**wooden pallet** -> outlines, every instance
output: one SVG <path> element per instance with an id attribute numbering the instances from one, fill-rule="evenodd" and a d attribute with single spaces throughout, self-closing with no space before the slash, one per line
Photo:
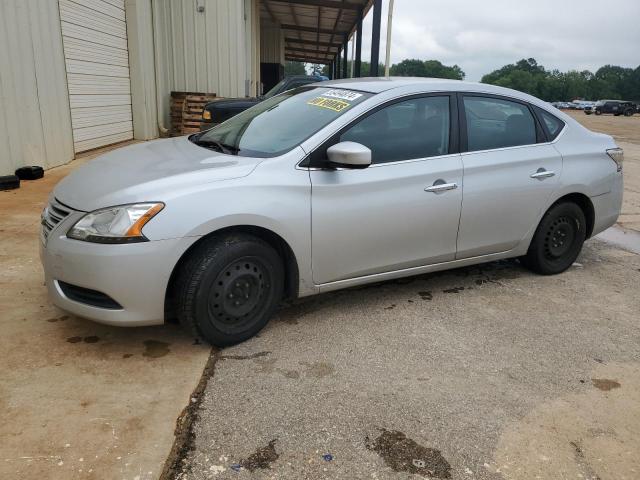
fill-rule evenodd
<path id="1" fill-rule="evenodd" d="M 179 136 L 199 132 L 202 121 L 202 113 L 207 103 L 219 99 L 215 93 L 211 94 L 196 92 L 175 92 L 171 92 L 170 113 L 171 121 L 170 136 Z"/>

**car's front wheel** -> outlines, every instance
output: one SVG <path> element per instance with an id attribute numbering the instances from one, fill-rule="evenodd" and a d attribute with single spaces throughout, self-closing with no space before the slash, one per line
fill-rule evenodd
<path id="1" fill-rule="evenodd" d="M 179 321 L 190 333 L 220 347 L 232 345 L 251 338 L 265 326 L 283 296 L 284 270 L 281 258 L 271 246 L 259 238 L 244 234 L 230 234 L 217 238 L 213 237 L 204 241 L 191 252 L 178 274 L 175 294 Z"/>
<path id="2" fill-rule="evenodd" d="M 577 204 L 570 202 L 563 202 L 552 206 L 545 214 L 539 224 L 526 255 L 520 259 L 526 267 L 537 273 L 545 275 L 557 274 L 566 270 L 574 263 L 580 252 L 586 236 L 586 219 L 582 210 Z"/>

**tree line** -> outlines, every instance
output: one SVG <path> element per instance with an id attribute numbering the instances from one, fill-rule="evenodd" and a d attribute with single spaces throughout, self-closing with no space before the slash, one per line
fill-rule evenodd
<path id="1" fill-rule="evenodd" d="M 613 99 L 640 100 L 640 66 L 634 69 L 611 65 L 602 66 L 594 73 L 589 70 L 561 72 L 557 70 L 547 70 L 534 59 L 530 58 L 521 60 L 513 64 L 507 65 L 482 77 L 481 82 L 511 88 L 525 92 L 548 101 L 564 101 L 578 99 L 594 100 L 603 99 Z"/>
<path id="2" fill-rule="evenodd" d="M 596 100 L 601 99 L 620 99 L 640 101 L 640 65 L 636 69 L 610 65 L 603 66 L 594 73 L 587 70 L 573 70 L 562 72 L 556 69 L 548 71 L 534 59 L 530 58 L 520 60 L 513 64 L 506 65 L 482 77 L 481 82 L 510 88 L 525 92 L 547 101 L 568 101 L 576 99 Z M 458 65 L 448 66 L 436 60 L 406 59 L 390 67 L 390 75 L 398 76 L 430 77 L 463 80 L 466 74 Z M 305 74 L 304 65 L 298 62 L 286 62 L 285 75 Z M 313 71 L 329 77 L 329 66 L 312 65 Z M 370 71 L 370 63 L 362 61 L 361 66 L 361 76 L 368 76 Z M 384 65 L 379 64 L 380 75 L 384 73 Z M 351 72 L 351 62 L 348 61 L 347 71 Z"/>

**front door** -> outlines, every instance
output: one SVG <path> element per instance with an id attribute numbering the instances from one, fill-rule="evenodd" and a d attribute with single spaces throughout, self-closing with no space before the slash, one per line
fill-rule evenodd
<path id="1" fill-rule="evenodd" d="M 463 97 L 464 117 L 466 121 L 466 136 L 461 128 L 463 150 L 462 157 L 464 168 L 464 197 L 458 238 L 457 259 L 507 251 L 517 246 L 532 228 L 537 227 L 536 222 L 558 183 L 562 168 L 562 158 L 556 149 L 542 138 L 541 126 L 537 124 L 532 112 L 526 104 L 497 97 L 468 95 Z"/>
<path id="2" fill-rule="evenodd" d="M 453 260 L 456 252 L 456 242 L 462 197 L 462 162 L 450 140 L 451 128 L 450 97 L 445 95 L 408 98 L 380 108 L 348 127 L 335 137 L 335 141 L 351 141 L 361 143 L 372 150 L 372 165 L 366 169 L 311 170 L 312 196 L 312 261 L 314 283 L 320 284 L 373 274 Z"/>

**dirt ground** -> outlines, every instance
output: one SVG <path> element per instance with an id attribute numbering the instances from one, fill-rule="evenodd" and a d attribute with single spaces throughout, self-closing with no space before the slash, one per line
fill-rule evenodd
<path id="1" fill-rule="evenodd" d="M 625 174 L 625 191 L 622 211 L 618 222 L 622 227 L 640 232 L 640 115 L 635 115 L 630 117 L 606 115 L 597 116 L 593 115 L 587 115 L 579 111 L 564 111 L 591 130 L 612 135 L 625 152 L 624 170 Z"/>
<path id="2" fill-rule="evenodd" d="M 62 313 L 47 301 L 38 254 L 39 215 L 54 184 L 85 160 L 48 171 L 44 180 L 25 182 L 20 190 L 0 194 L 0 352 L 0 478 L 39 479 L 158 479 L 173 446 L 174 469 L 165 471 L 164 478 L 328 478 L 583 479 L 640 479 L 640 362 L 637 288 L 640 266 L 638 255 L 596 240 L 589 241 L 577 264 L 566 274 L 551 278 L 534 276 L 510 261 L 328 294 L 286 306 L 257 338 L 221 353 L 194 343 L 175 326 L 129 329 L 102 326 Z M 640 232 L 640 117 L 593 117 L 571 113 L 590 128 L 613 134 L 625 151 L 626 188 L 621 226 Z"/>
<path id="3" fill-rule="evenodd" d="M 157 328 L 123 329 L 103 326 L 65 314 L 50 304 L 47 298 L 38 252 L 39 215 L 53 186 L 70 171 L 82 163 L 85 159 L 48 171 L 43 180 L 22 183 L 20 190 L 0 192 L 0 359 L 0 479 L 157 479 L 174 440 L 176 419 L 187 404 L 209 355 L 210 348 L 195 344 L 175 324 Z"/>

